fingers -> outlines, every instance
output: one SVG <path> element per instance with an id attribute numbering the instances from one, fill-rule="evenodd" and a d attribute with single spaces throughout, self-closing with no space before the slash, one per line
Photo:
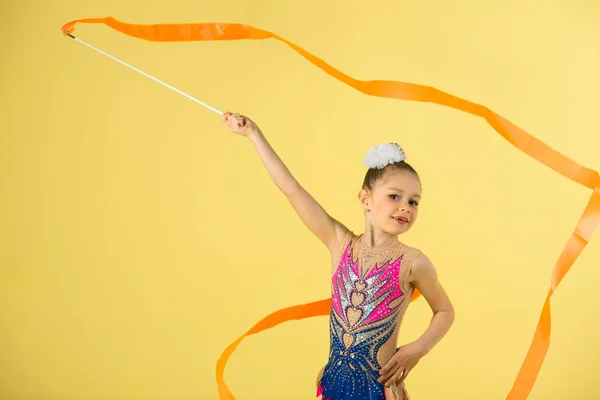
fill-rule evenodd
<path id="1" fill-rule="evenodd" d="M 394 382 L 398 385 L 402 383 L 406 378 L 410 369 L 408 366 L 402 365 L 402 363 L 391 360 L 380 370 L 380 376 L 377 382 L 384 383 L 387 388 Z"/>
<path id="2" fill-rule="evenodd" d="M 228 125 L 228 121 L 231 114 L 232 113 L 226 112 L 221 116 L 221 119 L 222 123 Z"/>
<path id="3" fill-rule="evenodd" d="M 385 386 L 389 387 L 392 383 L 396 382 L 396 384 L 399 384 L 403 381 L 407 374 L 403 368 L 399 368 L 396 372 L 391 378 L 386 381 Z"/>
<path id="4" fill-rule="evenodd" d="M 384 369 L 381 370 L 379 379 L 377 380 L 381 383 L 385 383 L 389 382 L 393 379 L 394 375 L 398 373 L 398 371 L 402 369 L 402 366 L 396 362 L 392 363 Z"/>
<path id="5" fill-rule="evenodd" d="M 227 112 L 222 115 L 222 122 L 227 125 L 234 131 L 242 127 L 244 127 L 247 123 L 247 119 L 246 117 L 236 113 L 233 113 Z"/>
<path id="6" fill-rule="evenodd" d="M 237 128 L 240 128 L 246 125 L 246 117 L 243 116 L 238 114 L 237 117 L 236 124 L 237 122 Z"/>
<path id="7" fill-rule="evenodd" d="M 392 371 L 396 365 L 396 363 L 392 357 L 385 365 L 380 371 L 380 378 L 377 380 L 381 383 L 382 383 L 386 380 L 386 376 L 388 376 L 391 370 Z"/>
<path id="8" fill-rule="evenodd" d="M 410 371 L 411 370 L 405 370 L 402 375 L 401 379 L 397 382 L 397 386 L 398 385 L 402 384 L 408 375 Z"/>

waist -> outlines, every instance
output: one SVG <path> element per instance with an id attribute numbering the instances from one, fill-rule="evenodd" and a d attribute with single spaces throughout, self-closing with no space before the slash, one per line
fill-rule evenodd
<path id="1" fill-rule="evenodd" d="M 396 350 L 395 340 L 390 340 L 383 343 L 378 343 L 374 342 L 366 345 L 345 347 L 342 343 L 341 347 L 337 340 L 331 343 L 329 355 L 329 363 L 349 362 L 353 361 L 378 372 L 389 360 L 394 354 Z"/>

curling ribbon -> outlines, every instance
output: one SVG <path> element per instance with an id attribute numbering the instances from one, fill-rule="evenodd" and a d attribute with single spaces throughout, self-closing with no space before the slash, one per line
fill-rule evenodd
<path id="1" fill-rule="evenodd" d="M 104 24 L 124 34 L 145 40 L 168 42 L 234 40 L 249 39 L 254 40 L 271 38 L 286 44 L 314 65 L 336 79 L 367 95 L 413 101 L 428 102 L 450 107 L 485 119 L 493 129 L 518 149 L 567 178 L 588 188 L 593 191 L 586 207 L 572 234 L 553 268 L 551 283 L 531 345 L 507 399 L 512 400 L 522 400 L 527 398 L 534 385 L 550 344 L 551 324 L 550 298 L 590 239 L 600 220 L 600 176 L 597 171 L 583 167 L 534 137 L 504 118 L 487 108 L 428 86 L 396 81 L 379 80 L 363 81 L 350 77 L 298 46 L 273 33 L 247 25 L 234 23 L 194 23 L 145 25 L 125 23 L 111 17 L 73 20 L 61 28 L 65 35 L 72 33 L 77 23 L 97 23 Z M 217 364 L 217 383 L 220 399 L 234 400 L 223 378 L 224 369 L 227 361 L 235 349 L 245 337 L 273 327 L 286 321 L 328 315 L 330 311 L 330 298 L 316 302 L 286 308 L 270 314 L 241 336 L 224 351 Z M 416 292 L 411 301 L 419 296 Z"/>

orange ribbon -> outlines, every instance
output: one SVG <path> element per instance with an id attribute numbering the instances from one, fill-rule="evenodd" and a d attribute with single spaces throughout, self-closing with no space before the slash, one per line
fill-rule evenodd
<path id="1" fill-rule="evenodd" d="M 111 17 L 74 20 L 64 25 L 62 29 L 64 34 L 72 33 L 76 23 L 101 23 L 127 35 L 153 41 L 202 41 L 256 39 L 275 39 L 289 46 L 310 62 L 334 78 L 368 95 L 414 101 L 430 102 L 460 110 L 485 119 L 494 130 L 521 151 L 567 178 L 593 190 L 589 201 L 576 227 L 553 268 L 551 283 L 531 345 L 507 399 L 514 400 L 526 399 L 533 387 L 546 355 L 550 343 L 551 323 L 550 298 L 579 255 L 587 244 L 600 221 L 600 176 L 597 171 L 583 167 L 540 141 L 504 118 L 485 107 L 427 86 L 403 82 L 378 80 L 366 81 L 357 80 L 339 71 L 320 59 L 294 44 L 273 33 L 242 24 L 232 23 L 197 23 L 141 25 L 121 22 Z M 258 333 L 286 321 L 328 315 L 330 311 L 330 298 L 320 301 L 279 310 L 263 319 L 229 346 L 223 353 L 217 364 L 217 383 L 220 399 L 234 399 L 223 378 L 224 369 L 228 359 L 239 344 L 246 336 Z M 419 296 L 416 292 L 411 301 Z"/>

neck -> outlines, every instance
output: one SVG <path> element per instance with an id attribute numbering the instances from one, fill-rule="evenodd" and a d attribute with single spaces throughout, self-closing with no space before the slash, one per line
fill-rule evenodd
<path id="1" fill-rule="evenodd" d="M 390 235 L 384 232 L 378 231 L 370 227 L 367 227 L 361 238 L 361 242 L 363 246 L 374 248 L 384 248 L 398 242 L 398 238 L 397 235 Z"/>

